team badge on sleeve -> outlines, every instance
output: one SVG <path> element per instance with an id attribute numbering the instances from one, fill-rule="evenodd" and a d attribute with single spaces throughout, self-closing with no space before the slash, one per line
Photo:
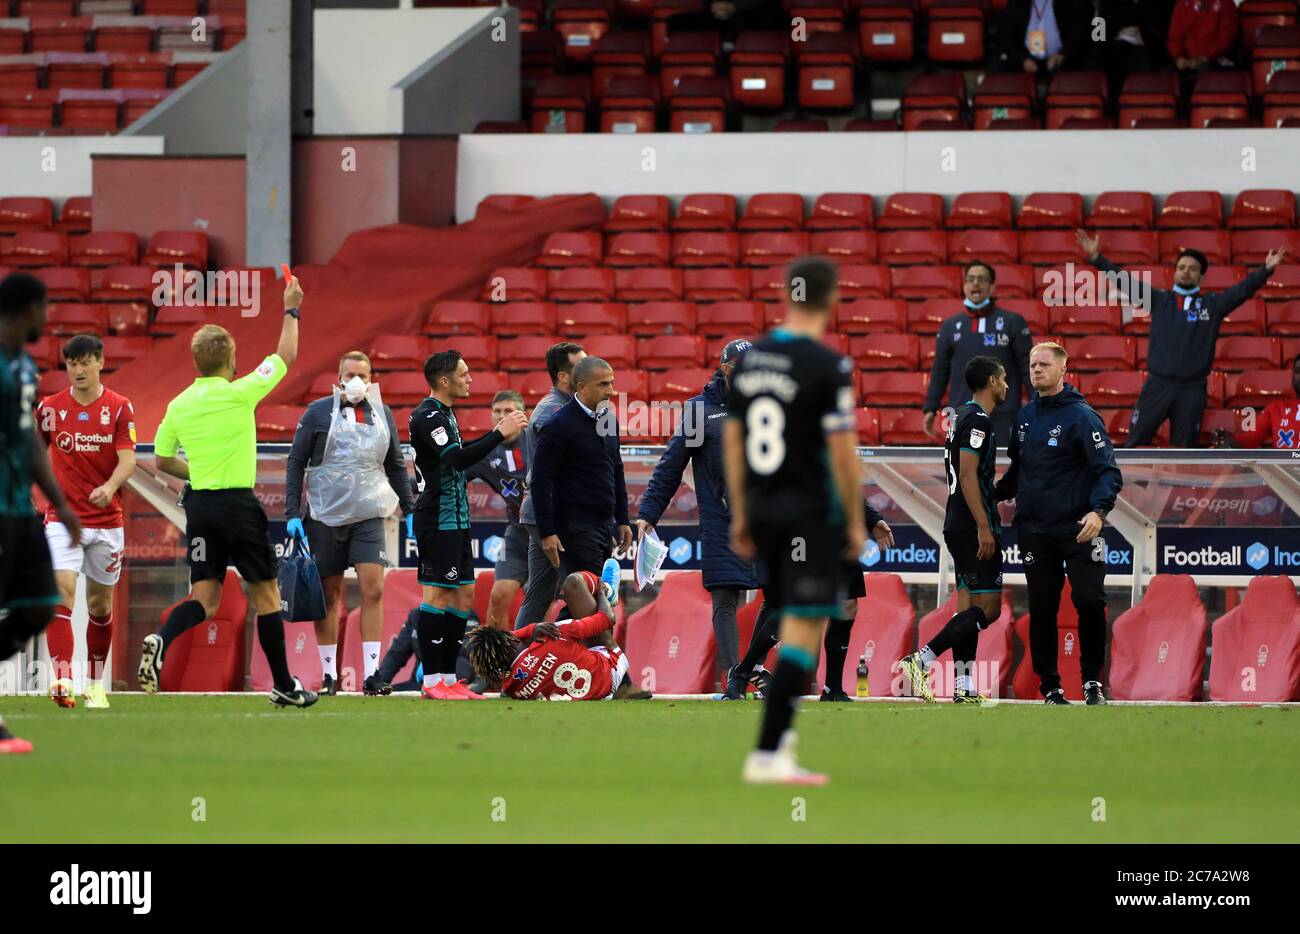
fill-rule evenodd
<path id="1" fill-rule="evenodd" d="M 436 427 L 432 436 L 436 444 L 441 445 L 447 444 L 449 439 L 448 433 L 444 427 Z"/>
<path id="2" fill-rule="evenodd" d="M 972 448 L 979 449 L 986 437 L 986 433 L 982 430 L 976 429 L 972 429 L 970 435 L 970 443 Z"/>

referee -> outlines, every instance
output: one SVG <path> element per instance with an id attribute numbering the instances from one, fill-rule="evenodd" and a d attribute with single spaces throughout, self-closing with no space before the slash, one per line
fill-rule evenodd
<path id="1" fill-rule="evenodd" d="M 256 474 L 256 405 L 280 383 L 297 356 L 302 291 L 295 277 L 287 277 L 284 295 L 285 315 L 277 351 L 267 356 L 254 371 L 236 380 L 236 345 L 230 333 L 218 325 L 206 325 L 197 330 L 190 344 L 199 378 L 170 402 L 154 441 L 157 469 L 187 481 L 186 510 L 187 559 L 191 570 L 192 596 L 172 610 L 159 633 L 144 637 L 139 673 L 142 690 L 157 693 L 166 650 L 177 637 L 217 613 L 227 566 L 233 564 L 247 583 L 257 614 L 257 637 L 275 678 L 270 703 L 282 707 L 308 707 L 316 702 L 317 694 L 302 687 L 301 682 L 290 674 L 286 656 L 276 558 L 268 539 L 267 518 L 253 492 Z M 186 459 L 176 456 L 180 447 L 185 449 Z"/>
<path id="2" fill-rule="evenodd" d="M 1030 353 L 1030 375 L 1037 397 L 1021 409 L 1008 451 L 1011 466 L 995 486 L 995 501 L 1016 500 L 1015 523 L 1028 586 L 1031 658 L 1046 705 L 1066 705 L 1057 664 L 1057 617 L 1065 576 L 1069 576 L 1073 602 L 1078 613 L 1084 695 L 1087 705 L 1105 704 L 1101 675 L 1106 657 L 1106 607 L 1105 603 L 1106 543 L 1100 532 L 1122 486 L 1122 476 L 1101 418 L 1076 389 L 1064 381 L 1068 354 L 1058 343 L 1039 343 Z"/>

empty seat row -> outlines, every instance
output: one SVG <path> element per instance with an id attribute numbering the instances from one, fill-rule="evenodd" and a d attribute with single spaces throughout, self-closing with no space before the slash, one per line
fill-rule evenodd
<path id="1" fill-rule="evenodd" d="M 0 23 L 0 55 L 17 55 L 45 53 L 124 52 L 140 54 L 152 52 L 186 51 L 201 52 L 225 51 L 242 41 L 246 33 L 246 21 L 242 12 L 205 15 L 201 31 L 192 22 L 195 13 L 150 15 L 128 18 L 118 14 L 107 20 L 96 16 L 33 15 L 27 18 L 27 28 L 22 28 L 22 20 L 8 24 Z"/>
<path id="2" fill-rule="evenodd" d="M 171 267 L 178 263 L 184 266 L 206 269 L 208 264 L 208 235 L 200 231 L 162 231 L 152 235 L 142 257 L 137 236 L 133 233 L 104 231 L 71 236 L 61 231 L 21 231 L 10 237 L 0 238 L 0 265 L 18 268 L 77 266 L 96 267 L 131 267 L 138 265 L 150 267 Z"/>
<path id="3" fill-rule="evenodd" d="M 152 110 L 172 93 L 171 89 L 132 88 L 111 90 L 58 89 L 36 90 L 0 89 L 0 126 L 36 131 L 60 129 L 74 133 L 112 133 L 134 122 Z"/>
<path id="4" fill-rule="evenodd" d="M 23 231 L 40 231 L 55 229 L 68 233 L 81 233 L 91 231 L 93 200 L 90 196 L 75 196 L 65 200 L 56 222 L 53 200 L 42 197 L 0 197 L 0 237 Z"/>
<path id="5" fill-rule="evenodd" d="M 19 56 L 0 56 L 0 89 L 32 91 L 40 89 L 66 90 L 143 89 L 162 89 L 180 87 L 210 63 L 204 57 L 196 60 L 173 61 L 173 53 L 98 52 L 94 53 L 43 53 Z"/>

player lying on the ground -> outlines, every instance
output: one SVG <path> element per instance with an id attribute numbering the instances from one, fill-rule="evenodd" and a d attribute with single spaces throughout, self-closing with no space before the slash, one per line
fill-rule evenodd
<path id="1" fill-rule="evenodd" d="M 519 699 L 599 700 L 604 699 L 644 698 L 650 695 L 625 682 L 629 662 L 612 637 L 613 613 L 596 576 L 581 570 L 566 577 L 561 591 L 572 618 L 551 623 L 540 623 L 509 632 L 485 626 L 476 627 L 468 637 L 468 654 L 477 676 L 504 696 Z"/>

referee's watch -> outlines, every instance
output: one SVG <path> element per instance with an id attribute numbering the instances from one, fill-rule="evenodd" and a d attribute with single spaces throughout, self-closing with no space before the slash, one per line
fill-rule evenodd
<path id="1" fill-rule="evenodd" d="M 285 308 L 285 316 L 291 316 L 296 319 L 300 318 L 300 308 Z"/>

